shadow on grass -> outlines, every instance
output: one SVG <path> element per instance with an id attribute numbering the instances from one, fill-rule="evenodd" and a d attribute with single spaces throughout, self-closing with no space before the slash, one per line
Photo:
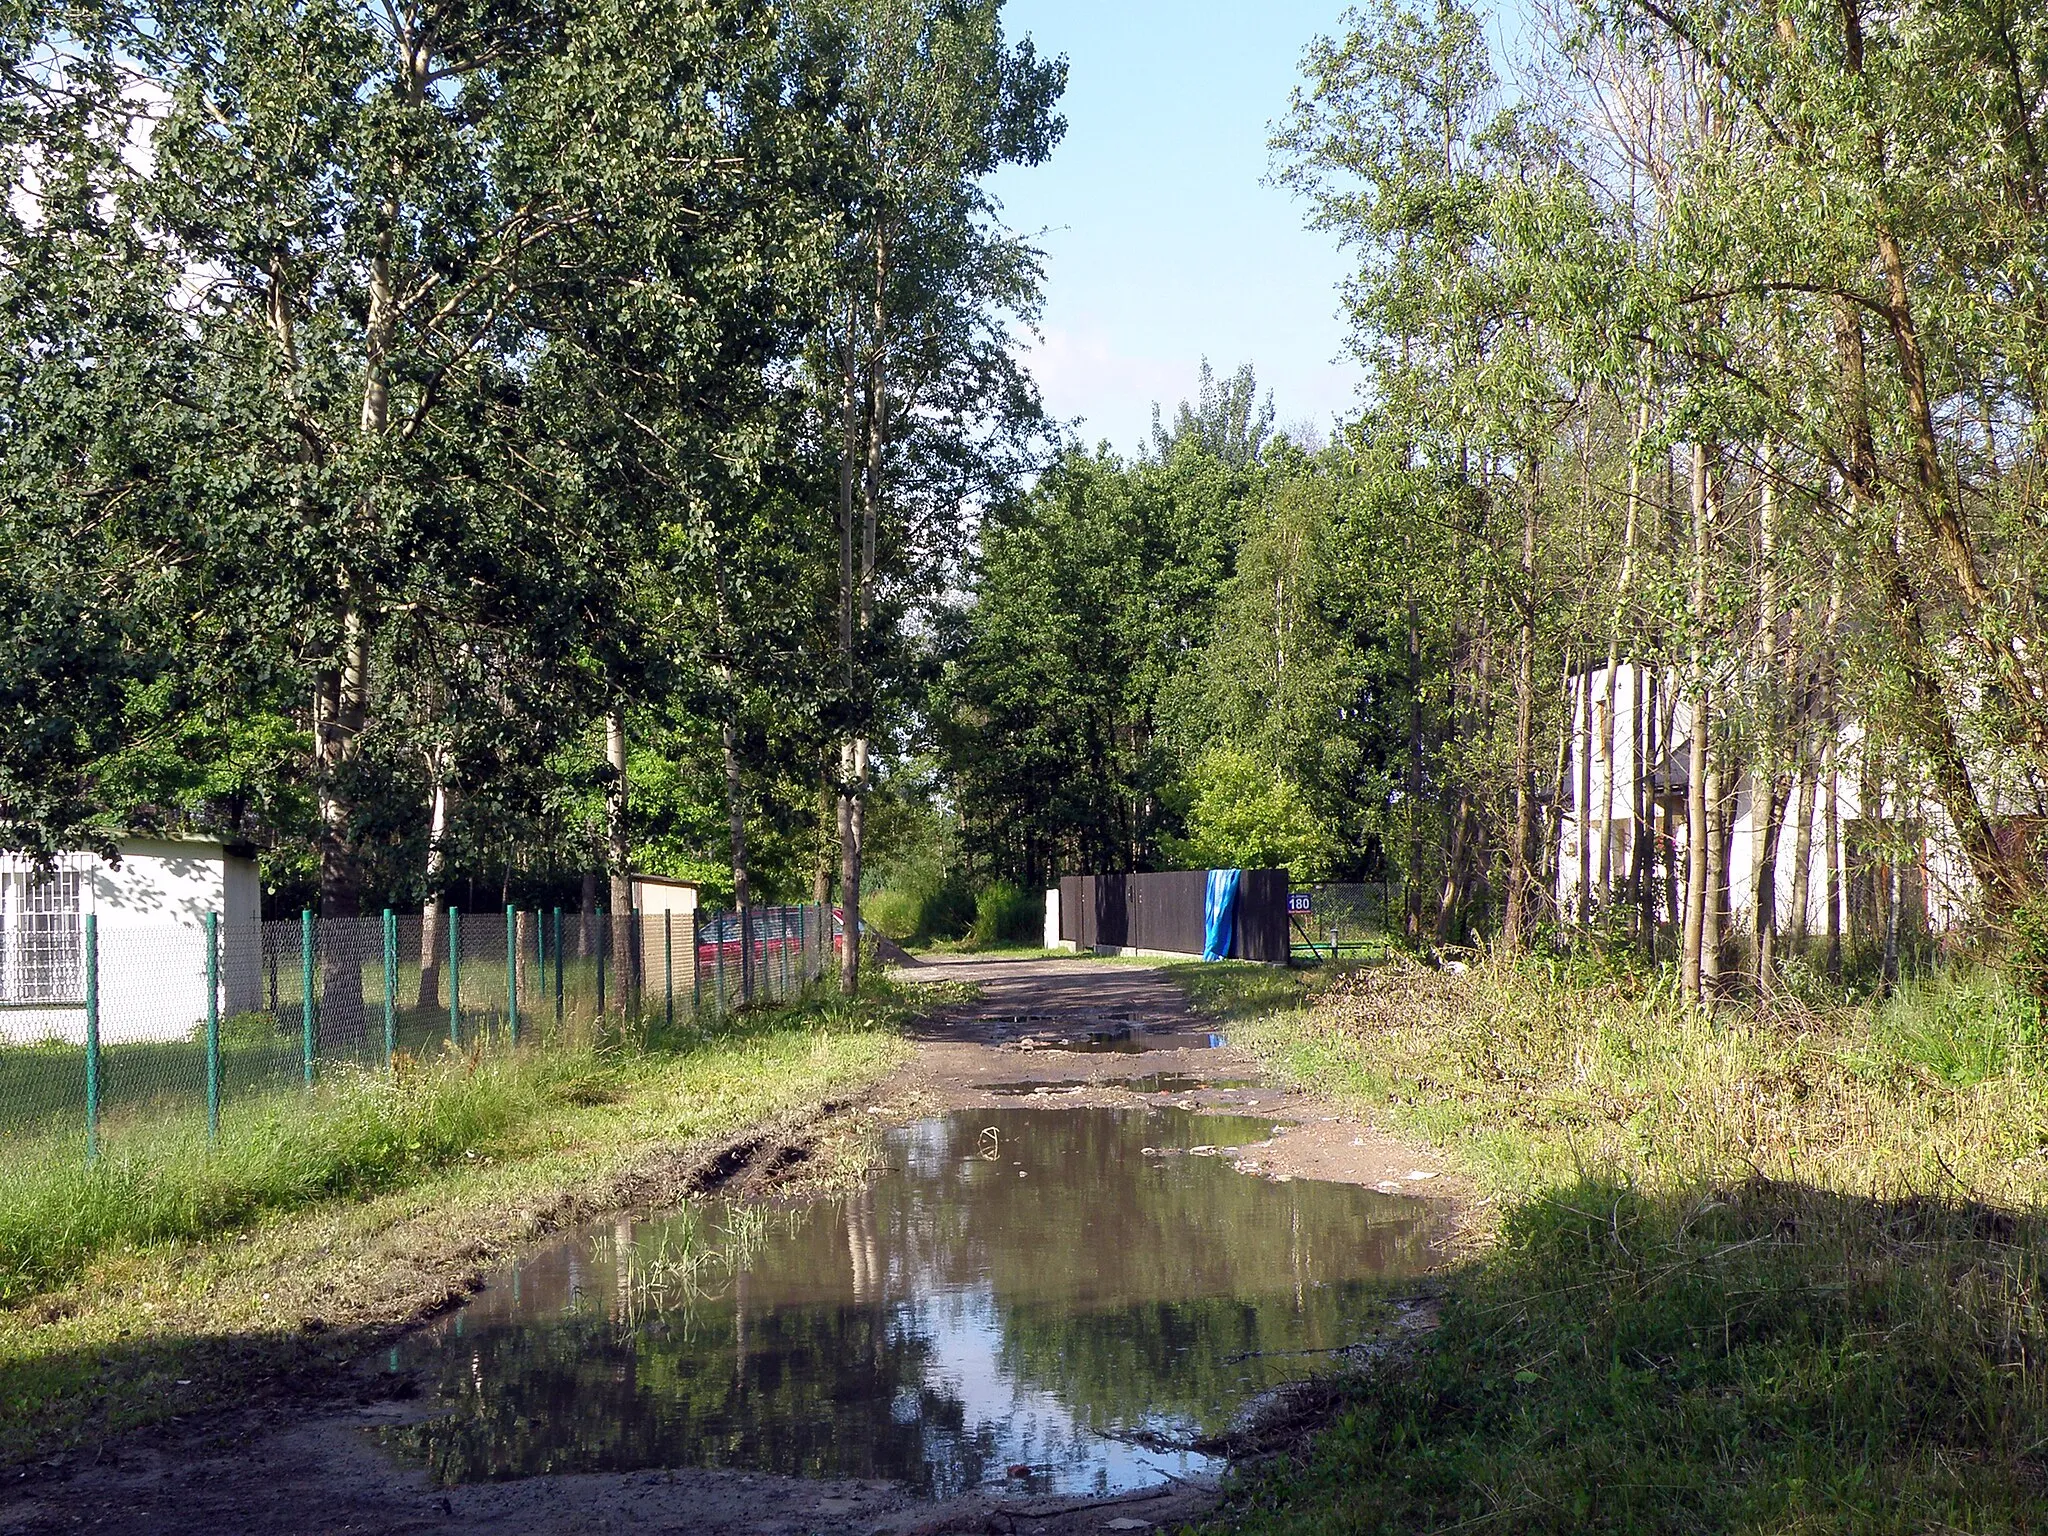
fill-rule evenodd
<path id="1" fill-rule="evenodd" d="M 1484 1531 L 1534 1532 L 2039 1530 L 2048 1439 L 2048 1322 L 2043 1321 L 2042 1220 L 1959 1200 L 1850 1198 L 1757 1178 L 1739 1186 L 1662 1199 L 1592 1180 L 1525 1204 L 1507 1217 L 1499 1247 L 1451 1275 L 1440 1329 L 1427 1347 L 1348 1388 L 1335 1420 L 1303 1451 L 1251 1470 L 1235 1486 L 1216 1529 L 1253 1533 Z"/>
<path id="2" fill-rule="evenodd" d="M 1169 974 L 1188 994 L 1193 1005 L 1204 1014 L 1224 1021 L 1255 1018 L 1301 1006 L 1315 988 L 1327 982 L 1327 972 L 1238 961 L 1206 962 L 1195 960 L 1169 964 Z"/>

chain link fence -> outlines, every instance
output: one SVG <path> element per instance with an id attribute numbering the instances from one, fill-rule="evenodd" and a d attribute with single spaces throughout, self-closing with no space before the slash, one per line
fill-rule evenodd
<path id="1" fill-rule="evenodd" d="M 1389 935 L 1399 928 L 1403 896 L 1400 882 L 1328 883 L 1292 889 L 1289 902 L 1292 958 L 1311 963 L 1338 958 L 1358 958 L 1379 955 Z"/>
<path id="2" fill-rule="evenodd" d="M 390 1072 L 442 1052 L 541 1050 L 606 1032 L 630 1048 L 658 1048 L 661 1032 L 796 998 L 829 979 L 840 936 L 833 908 L 806 904 L 721 913 L 447 909 L 361 918 L 228 923 L 211 914 L 199 925 L 102 924 L 93 914 L 46 946 L 33 976 L 16 977 L 0 1003 L 0 1131 L 16 1146 L 82 1136 L 88 1158 L 127 1124 L 199 1116 L 216 1135 L 223 1115 L 256 1105 L 275 1113 L 337 1071 Z"/>

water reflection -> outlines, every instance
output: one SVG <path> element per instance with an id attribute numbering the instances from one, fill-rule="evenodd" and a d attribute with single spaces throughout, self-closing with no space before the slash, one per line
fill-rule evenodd
<path id="1" fill-rule="evenodd" d="M 892 1135 L 888 1170 L 855 1196 L 765 1213 L 708 1204 L 658 1220 L 572 1233 L 501 1276 L 470 1305 L 402 1346 L 397 1362 L 426 1372 L 449 1412 L 391 1438 L 445 1481 L 677 1465 L 720 1466 L 803 1475 L 890 1477 L 939 1495 L 991 1484 L 1030 1492 L 1120 1490 L 1206 1467 L 1199 1455 L 1149 1450 L 1117 1437 L 1149 1432 L 1179 1439 L 1222 1429 L 1251 1392 L 1307 1371 L 1310 1352 L 1355 1339 L 1378 1277 L 1415 1273 L 1430 1259 L 1418 1203 L 1349 1186 L 1259 1181 L 1212 1157 L 1144 1157 L 1143 1150 L 1240 1145 L 1270 1134 L 1266 1118 L 1147 1110 L 999 1108 L 923 1120 Z"/>

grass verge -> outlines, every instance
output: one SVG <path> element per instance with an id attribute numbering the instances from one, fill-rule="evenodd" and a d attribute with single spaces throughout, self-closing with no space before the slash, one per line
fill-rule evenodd
<path id="1" fill-rule="evenodd" d="M 1304 1453 L 1260 1467 L 1241 1479 L 1222 1516 L 1238 1532 L 1581 1531 L 1985 1531 L 2039 1529 L 2048 1471 L 2048 1294 L 2042 1269 L 2048 1085 L 2034 1006 L 1985 975 L 1923 981 L 1888 1003 L 1695 1016 L 1677 1006 L 1665 980 L 1530 961 L 1485 963 L 1460 976 L 1398 966 L 1344 975 L 1294 1007 L 1243 1018 L 1231 1035 L 1282 1074 L 1367 1114 L 1383 1130 L 1432 1143 L 1482 1191 L 1481 1243 L 1450 1275 L 1433 1344 L 1354 1382 L 1348 1406 Z"/>
<path id="2" fill-rule="evenodd" d="M 54 1145 L 0 1155 L 0 1285 L 0 1460 L 18 1460 L 94 1434 L 241 1400 L 268 1380 L 354 1358 L 377 1330 L 406 1323 L 473 1289 L 480 1271 L 516 1244 L 615 1202 L 665 1197 L 656 1167 L 677 1148 L 865 1086 L 899 1063 L 906 1048 L 897 1027 L 932 994 L 884 987 L 850 1004 L 829 999 L 734 1016 L 726 1025 L 629 1050 L 590 1048 L 443 1060 L 394 1077 L 343 1077 L 305 1098 L 244 1106 L 211 1150 L 191 1123 L 133 1131 L 90 1168 Z"/>

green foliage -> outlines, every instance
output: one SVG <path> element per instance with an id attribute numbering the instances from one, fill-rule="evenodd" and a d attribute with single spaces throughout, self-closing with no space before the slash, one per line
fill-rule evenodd
<path id="1" fill-rule="evenodd" d="M 1877 1007 L 1872 1030 L 1871 1065 L 1881 1068 L 1902 1063 L 1922 1069 L 1952 1087 L 1967 1088 L 2008 1074 L 2039 1073 L 2045 1065 L 2040 1004 L 2032 994 L 1992 971 L 1910 978 Z"/>
<path id="2" fill-rule="evenodd" d="M 1010 882 L 998 880 L 976 892 L 974 920 L 969 934 L 976 947 L 991 947 L 1008 942 L 1036 941 L 1044 936 L 1044 895 L 1025 892 Z"/>
<path id="3" fill-rule="evenodd" d="M 2017 904 L 2005 919 L 2006 939 L 2003 964 L 2010 975 L 2036 998 L 2048 998 L 2048 897 L 2036 894 Z"/>
<path id="4" fill-rule="evenodd" d="M 1269 760 L 1237 747 L 1217 746 L 1204 753 L 1192 766 L 1187 781 L 1187 837 L 1166 839 L 1166 856 L 1184 868 L 1287 867 L 1296 879 L 1317 879 L 1327 867 L 1327 839 L 1298 789 Z"/>
<path id="5" fill-rule="evenodd" d="M 1172 777 L 1173 761 L 1161 742 L 1163 696 L 1190 665 L 1208 631 L 1207 617 L 1233 557 L 1245 477 L 1183 441 L 1162 462 L 1127 465 L 1107 452 L 1069 451 L 1018 505 L 1000 510 L 985 530 L 965 641 L 943 680 L 941 737 L 968 816 L 962 830 L 969 849 L 995 873 L 1039 888 L 1051 872 L 1126 868 L 1151 856 L 1159 833 L 1160 793 Z"/>

